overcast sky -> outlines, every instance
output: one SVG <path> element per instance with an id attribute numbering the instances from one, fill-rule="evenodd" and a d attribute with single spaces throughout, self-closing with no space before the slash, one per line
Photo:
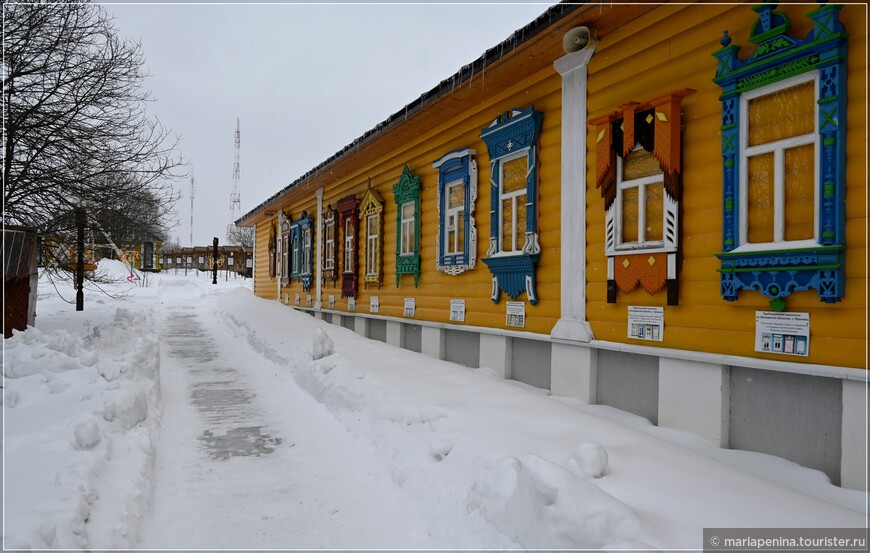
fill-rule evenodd
<path id="1" fill-rule="evenodd" d="M 230 213 L 236 118 L 241 128 L 240 169 L 241 215 L 251 210 L 267 198 L 472 61 L 544 12 L 553 1 L 505 4 L 185 4 L 104 4 L 105 9 L 115 16 L 120 35 L 141 42 L 149 76 L 144 84 L 155 100 L 148 109 L 181 138 L 182 153 L 192 163 L 196 184 L 193 227 L 195 245 L 208 245 L 216 235 L 223 244 Z M 189 180 L 179 183 L 183 195 L 176 207 L 180 224 L 171 231 L 184 247 L 190 245 Z"/>

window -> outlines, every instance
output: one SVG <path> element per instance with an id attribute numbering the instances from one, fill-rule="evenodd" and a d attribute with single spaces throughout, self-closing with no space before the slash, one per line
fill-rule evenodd
<path id="1" fill-rule="evenodd" d="M 845 290 L 845 182 L 846 32 L 839 18 L 840 6 L 824 4 L 806 15 L 814 21 L 814 27 L 803 40 L 786 35 L 791 22 L 770 3 L 754 8 L 760 18 L 752 28 L 750 39 L 757 47 L 749 57 L 741 61 L 726 31 L 720 42 L 724 46 L 713 54 L 719 61 L 714 81 L 722 87 L 723 226 L 720 277 L 721 294 L 725 300 L 736 301 L 741 290 L 754 290 L 769 298 L 772 310 L 785 310 L 785 298 L 793 293 L 813 289 L 824 303 L 839 302 Z"/>
<path id="2" fill-rule="evenodd" d="M 528 156 L 521 152 L 518 156 L 514 156 L 509 160 L 503 161 L 500 165 L 501 174 L 500 179 L 499 199 L 500 203 L 499 243 L 501 252 L 521 253 L 526 229 L 526 216 L 527 198 L 526 178 L 528 171 Z"/>
<path id="3" fill-rule="evenodd" d="M 492 301 L 498 303 L 501 292 L 506 292 L 510 298 L 518 298 L 524 291 L 532 304 L 538 303 L 535 269 L 541 250 L 539 242 L 537 220 L 537 142 L 541 127 L 542 115 L 531 107 L 526 110 L 514 110 L 499 116 L 480 135 L 487 145 L 490 160 L 492 189 L 491 210 L 492 217 L 490 238 L 487 256 L 483 260 L 492 274 Z"/>
<path id="4" fill-rule="evenodd" d="M 817 71 L 763 88 L 743 95 L 741 99 L 741 112 L 745 117 L 742 126 L 740 196 L 745 217 L 741 222 L 741 245 L 768 244 L 778 247 L 818 246 L 815 236 L 815 193 L 819 176 L 816 171 L 819 136 L 816 129 Z M 791 114 L 786 118 L 780 117 L 783 112 Z M 795 244 L 780 244 L 784 242 L 798 242 Z"/>
<path id="5" fill-rule="evenodd" d="M 314 220 L 309 216 L 308 211 L 303 211 L 297 223 L 297 229 L 296 239 L 299 247 L 297 259 L 298 263 L 297 268 L 297 277 L 301 283 L 304 291 L 309 291 L 313 281 L 313 273 L 314 269 L 313 262 L 313 242 L 312 244 Z"/>
<path id="6" fill-rule="evenodd" d="M 378 275 L 377 261 L 379 218 L 379 214 L 372 214 L 367 217 L 367 222 L 366 227 L 367 231 L 366 250 L 366 277 Z"/>
<path id="7" fill-rule="evenodd" d="M 338 252 L 341 244 L 338 243 L 339 235 L 338 231 L 339 225 L 337 212 L 330 203 L 325 208 L 322 214 L 322 219 L 324 243 L 322 266 L 323 266 L 322 277 L 324 283 L 329 282 L 335 283 L 338 279 Z"/>
<path id="8" fill-rule="evenodd" d="M 399 287 L 401 275 L 406 274 L 413 274 L 415 287 L 418 286 L 421 268 L 419 248 L 420 236 L 420 178 L 412 174 L 408 166 L 406 165 L 399 180 L 393 187 L 394 199 L 397 206 L 397 240 L 396 263 L 396 286 Z"/>
<path id="9" fill-rule="evenodd" d="M 356 298 L 358 283 L 356 268 L 357 244 L 356 238 L 359 221 L 359 210 L 360 202 L 353 194 L 340 199 L 337 203 L 335 208 L 338 215 L 338 226 L 343 230 L 343 262 L 341 278 L 342 282 L 342 297 Z"/>
<path id="10" fill-rule="evenodd" d="M 345 220 L 345 230 L 344 249 L 345 263 L 344 272 L 355 272 L 355 227 L 351 220 Z"/>
<path id="11" fill-rule="evenodd" d="M 451 275 L 457 275 L 475 266 L 477 241 L 475 220 L 473 216 L 477 194 L 477 165 L 475 159 L 475 150 L 466 148 L 450 152 L 434 162 L 432 166 L 439 170 L 438 194 L 439 226 L 437 245 L 437 269 Z"/>
<path id="12" fill-rule="evenodd" d="M 380 241 L 381 233 L 381 216 L 383 212 L 383 201 L 379 194 L 373 189 L 369 188 L 361 201 L 359 209 L 360 216 L 365 222 L 365 270 L 364 281 L 365 285 L 374 284 L 381 287 L 382 269 L 382 254 Z"/>
<path id="13" fill-rule="evenodd" d="M 604 241 L 607 260 L 607 302 L 617 302 L 617 292 L 628 295 L 640 286 L 651 296 L 666 288 L 667 305 L 679 305 L 678 259 L 681 183 L 681 146 L 682 100 L 696 91 L 683 88 L 644 103 L 632 102 L 621 105 L 619 111 L 591 120 L 590 124 L 596 126 L 596 164 L 597 186 L 601 191 L 606 212 Z"/>

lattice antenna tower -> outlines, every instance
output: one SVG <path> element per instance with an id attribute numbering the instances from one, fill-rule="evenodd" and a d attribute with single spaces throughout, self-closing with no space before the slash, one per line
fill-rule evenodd
<path id="1" fill-rule="evenodd" d="M 240 129 L 239 120 L 237 117 L 237 126 L 235 132 L 234 155 L 233 177 L 232 190 L 230 196 L 229 215 L 229 219 L 227 227 L 227 242 L 229 242 L 232 232 L 235 227 L 235 221 L 240 217 Z"/>
<path id="2" fill-rule="evenodd" d="M 193 222 L 195 187 L 195 181 L 193 168 L 191 166 L 190 191 L 190 246 L 193 247 L 194 246 L 193 239 Z"/>

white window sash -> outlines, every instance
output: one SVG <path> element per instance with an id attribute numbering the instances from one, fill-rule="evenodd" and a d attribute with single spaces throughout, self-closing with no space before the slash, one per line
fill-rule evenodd
<path id="1" fill-rule="evenodd" d="M 819 99 L 819 86 L 818 71 L 814 70 L 761 88 L 741 95 L 740 102 L 740 172 L 738 182 L 738 193 L 740 208 L 739 235 L 740 245 L 732 251 L 737 252 L 761 250 L 768 248 L 799 248 L 819 246 L 819 216 L 818 212 L 819 200 L 820 136 L 818 130 L 818 103 L 814 101 L 813 129 L 812 133 L 753 146 L 748 145 L 749 134 L 748 109 L 749 101 L 804 83 L 814 82 L 815 98 Z M 813 211 L 814 225 L 813 238 L 809 240 L 786 241 L 784 237 L 786 224 L 785 211 L 785 150 L 810 144 L 814 146 L 813 188 L 814 192 L 814 204 Z M 765 243 L 748 243 L 748 159 L 766 153 L 774 153 L 774 203 L 773 242 Z"/>
<path id="2" fill-rule="evenodd" d="M 506 193 L 504 193 L 504 165 L 509 162 L 519 158 L 525 158 L 527 166 L 526 179 L 531 170 L 528 166 L 528 155 L 529 149 L 526 148 L 511 155 L 506 156 L 500 159 L 499 168 L 499 205 L 498 212 L 499 234 L 499 251 L 507 253 L 520 253 L 523 244 L 518 245 L 520 232 L 517 228 L 517 197 L 523 195 L 527 194 L 527 187 Z M 502 233 L 504 228 L 502 202 L 510 198 L 512 204 L 511 239 L 511 249 L 505 249 L 505 238 Z M 527 210 L 531 202 L 527 200 L 526 204 Z M 525 235 L 524 230 L 521 235 Z"/>

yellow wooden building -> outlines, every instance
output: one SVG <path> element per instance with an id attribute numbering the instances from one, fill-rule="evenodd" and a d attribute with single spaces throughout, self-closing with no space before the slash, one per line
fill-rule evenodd
<path id="1" fill-rule="evenodd" d="M 844 486 L 866 489 L 867 253 L 866 5 L 619 4 L 592 2 L 585 4 L 559 4 L 246 214 L 238 224 L 256 227 L 253 291 L 374 339 L 473 367 L 487 366 L 507 377 L 589 402 L 617 406 L 661 425 L 694 432 L 722 446 L 774 453 L 822 470 Z"/>

